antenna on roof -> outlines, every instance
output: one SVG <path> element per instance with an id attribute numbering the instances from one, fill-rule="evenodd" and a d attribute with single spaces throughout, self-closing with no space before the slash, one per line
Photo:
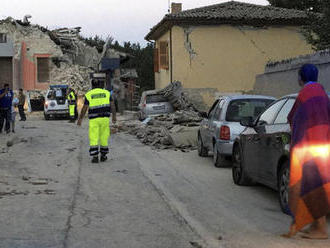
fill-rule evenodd
<path id="1" fill-rule="evenodd" d="M 171 2 L 172 1 L 168 0 L 168 13 L 171 13 Z"/>

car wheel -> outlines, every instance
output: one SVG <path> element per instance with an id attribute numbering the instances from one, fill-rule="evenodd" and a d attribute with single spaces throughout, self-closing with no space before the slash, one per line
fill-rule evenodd
<path id="1" fill-rule="evenodd" d="M 232 174 L 233 180 L 236 185 L 244 186 L 248 186 L 253 184 L 253 182 L 248 176 L 245 170 L 244 169 L 244 164 L 242 160 L 242 156 L 240 148 L 238 145 L 236 145 L 234 146 L 233 155 L 233 159 Z"/>
<path id="2" fill-rule="evenodd" d="M 202 157 L 206 157 L 208 156 L 208 152 L 207 148 L 204 147 L 201 136 L 200 135 L 199 133 L 198 136 L 198 155 Z"/>
<path id="3" fill-rule="evenodd" d="M 288 214 L 289 214 L 289 186 L 290 176 L 289 161 L 286 161 L 282 166 L 279 172 L 278 179 L 278 190 L 280 206 L 283 213 Z"/>
<path id="4" fill-rule="evenodd" d="M 214 142 L 213 149 L 213 160 L 214 166 L 218 168 L 225 167 L 227 166 L 225 158 L 218 152 L 218 150 L 216 142 Z"/>

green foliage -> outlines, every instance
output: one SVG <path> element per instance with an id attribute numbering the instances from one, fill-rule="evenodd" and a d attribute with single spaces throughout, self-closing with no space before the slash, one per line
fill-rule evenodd
<path id="1" fill-rule="evenodd" d="M 286 8 L 302 10 L 314 11 L 316 12 L 321 11 L 321 3 L 324 1 L 322 0 L 268 0 L 268 1 L 272 6 Z"/>
<path id="2" fill-rule="evenodd" d="M 143 49 L 139 43 L 124 42 L 122 46 L 116 41 L 111 47 L 121 52 L 131 54 L 132 58 L 123 64 L 121 68 L 136 68 L 139 77 L 137 80 L 137 84 L 140 85 L 142 91 L 154 89 L 155 85 L 154 77 L 153 64 L 153 49 L 154 47 L 152 43 L 148 43 Z"/>
<path id="3" fill-rule="evenodd" d="M 330 0 L 268 0 L 271 5 L 277 7 L 290 8 L 307 11 L 309 18 L 309 25 L 303 27 L 303 32 L 308 42 L 312 45 L 315 50 L 319 50 L 330 49 Z"/>
<path id="4" fill-rule="evenodd" d="M 96 48 L 100 54 L 102 52 L 104 44 L 105 44 L 105 40 L 101 37 L 100 38 L 97 34 L 96 36 L 87 38 L 81 37 L 82 40 L 88 45 L 92 47 L 96 47 Z"/>
<path id="5" fill-rule="evenodd" d="M 142 47 L 139 43 L 124 42 L 122 46 L 118 41 L 114 41 L 114 39 L 110 36 L 110 43 L 109 47 L 118 51 L 131 55 L 131 58 L 123 64 L 122 64 L 121 68 L 132 69 L 136 69 L 139 77 L 137 80 L 137 84 L 140 85 L 142 91 L 154 89 L 155 85 L 154 77 L 153 64 L 153 48 L 154 48 L 152 43 L 147 43 L 146 47 Z M 87 45 L 98 48 L 97 49 L 100 54 L 106 41 L 101 37 L 96 35 L 97 36 L 87 38 L 80 37 Z"/>
<path id="6" fill-rule="evenodd" d="M 309 14 L 310 18 L 310 25 L 306 26 L 304 29 L 304 33 L 308 41 L 313 47 L 316 50 L 321 50 L 330 49 L 330 0 L 322 0 L 322 15 L 318 14 L 311 13 Z"/>

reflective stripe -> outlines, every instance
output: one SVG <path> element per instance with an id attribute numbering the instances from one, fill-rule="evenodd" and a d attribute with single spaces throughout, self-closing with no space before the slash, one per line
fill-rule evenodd
<path id="1" fill-rule="evenodd" d="M 94 147 L 90 147 L 89 154 L 90 152 L 90 156 L 94 156 L 99 154 L 99 147 L 97 146 L 92 146 Z"/>
<path id="2" fill-rule="evenodd" d="M 109 153 L 109 148 L 107 147 L 101 147 L 100 150 L 101 154 L 105 154 Z"/>
<path id="3" fill-rule="evenodd" d="M 99 118 L 106 117 L 110 117 L 111 115 L 111 113 L 109 112 L 104 112 L 102 113 L 96 113 L 90 114 L 88 115 L 89 119 Z"/>
<path id="4" fill-rule="evenodd" d="M 105 104 L 103 105 L 95 106 L 88 108 L 91 110 L 102 108 L 106 108 L 106 107 L 110 108 L 110 104 Z"/>

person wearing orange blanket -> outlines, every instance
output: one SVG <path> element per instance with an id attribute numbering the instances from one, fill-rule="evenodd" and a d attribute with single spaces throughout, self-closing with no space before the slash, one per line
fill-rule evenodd
<path id="1" fill-rule="evenodd" d="M 322 85 L 318 82 L 318 69 L 313 64 L 307 64 L 302 66 L 299 72 L 299 84 L 302 88 L 288 117 L 292 132 L 291 141 L 290 175 L 289 196 L 289 205 L 290 213 L 293 218 L 289 233 L 282 235 L 285 237 L 294 237 L 299 231 L 303 232 L 302 237 L 312 239 L 328 239 L 326 215 L 330 213 L 330 103 L 329 98 Z M 301 231 L 309 225 L 307 230 Z"/>

